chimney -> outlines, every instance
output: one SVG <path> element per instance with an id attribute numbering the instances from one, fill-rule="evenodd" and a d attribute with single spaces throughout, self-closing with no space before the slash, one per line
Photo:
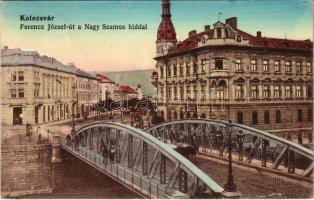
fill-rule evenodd
<path id="1" fill-rule="evenodd" d="M 67 66 L 74 67 L 75 67 L 75 64 L 71 62 L 67 64 L 69 65 Z"/>
<path id="2" fill-rule="evenodd" d="M 197 31 L 195 30 L 193 30 L 189 32 L 188 37 L 190 38 L 192 36 L 197 34 Z"/>
<path id="3" fill-rule="evenodd" d="M 205 31 L 209 31 L 210 29 L 210 25 L 205 25 L 204 27 Z"/>
<path id="4" fill-rule="evenodd" d="M 262 37 L 262 35 L 261 31 L 257 31 L 256 37 L 257 36 L 258 37 Z"/>
<path id="5" fill-rule="evenodd" d="M 237 17 L 232 17 L 227 19 L 226 18 L 225 23 L 230 25 L 233 29 L 237 29 Z"/>

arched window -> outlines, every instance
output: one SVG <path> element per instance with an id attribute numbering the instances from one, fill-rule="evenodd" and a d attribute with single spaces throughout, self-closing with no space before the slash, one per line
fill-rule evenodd
<path id="1" fill-rule="evenodd" d="M 313 121 L 313 113 L 311 109 L 309 109 L 308 112 L 308 121 L 311 122 Z"/>
<path id="2" fill-rule="evenodd" d="M 312 85 L 308 84 L 310 85 L 307 85 L 307 96 L 308 98 L 312 98 Z"/>
<path id="3" fill-rule="evenodd" d="M 189 119 L 190 117 L 190 112 L 187 112 L 186 114 L 186 118 Z"/>
<path id="4" fill-rule="evenodd" d="M 182 111 L 180 111 L 180 119 L 184 119 L 184 112 Z"/>
<path id="5" fill-rule="evenodd" d="M 238 113 L 237 111 L 237 123 L 239 124 L 243 124 L 243 112 L 239 111 Z"/>
<path id="6" fill-rule="evenodd" d="M 206 118 L 206 114 L 204 113 L 202 113 L 201 116 L 201 118 Z"/>
<path id="7" fill-rule="evenodd" d="M 257 125 L 258 123 L 258 115 L 257 111 L 253 111 L 252 114 L 252 123 L 253 125 Z"/>
<path id="8" fill-rule="evenodd" d="M 303 120 L 303 114 L 301 109 L 299 109 L 297 113 L 298 122 L 302 122 Z"/>
<path id="9" fill-rule="evenodd" d="M 178 112 L 174 111 L 174 119 L 178 119 L 177 113 Z"/>
<path id="10" fill-rule="evenodd" d="M 171 113 L 172 112 L 168 111 L 168 121 L 171 121 Z"/>
<path id="11" fill-rule="evenodd" d="M 193 114 L 193 118 L 198 118 L 197 112 L 194 112 Z"/>
<path id="12" fill-rule="evenodd" d="M 276 112 L 276 123 L 281 123 L 281 113 L 278 109 Z"/>
<path id="13" fill-rule="evenodd" d="M 264 122 L 265 124 L 269 124 L 269 111 L 265 111 L 264 114 Z"/>

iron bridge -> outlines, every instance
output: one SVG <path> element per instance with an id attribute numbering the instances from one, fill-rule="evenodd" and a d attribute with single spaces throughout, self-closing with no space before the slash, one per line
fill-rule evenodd
<path id="1" fill-rule="evenodd" d="M 173 145 L 164 143 L 148 133 L 124 124 L 114 123 L 93 123 L 82 127 L 76 131 L 74 135 L 61 138 L 61 148 L 69 152 L 122 184 L 132 190 L 144 197 L 149 198 L 168 198 L 215 197 L 222 195 L 224 189 L 190 161 L 173 149 Z M 159 126 L 149 130 L 149 132 L 155 132 L 152 130 L 159 130 Z M 165 123 L 165 128 L 169 125 Z"/>
<path id="2" fill-rule="evenodd" d="M 277 136 L 273 134 L 244 125 L 223 121 L 203 119 L 190 119 L 186 120 L 180 120 L 163 123 L 147 129 L 144 131 L 157 138 L 161 138 L 166 143 L 174 145 L 187 144 L 197 149 L 200 153 L 213 155 L 222 157 L 227 156 L 228 149 L 231 145 L 233 158 L 239 162 L 244 162 L 250 165 L 258 165 L 262 167 L 274 169 L 286 173 L 293 174 L 300 177 L 308 177 L 312 175 L 314 165 L 313 158 L 313 151 L 293 142 Z"/>

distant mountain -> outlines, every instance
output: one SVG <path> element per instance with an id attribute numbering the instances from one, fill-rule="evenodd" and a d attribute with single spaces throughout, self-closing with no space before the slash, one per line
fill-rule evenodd
<path id="1" fill-rule="evenodd" d="M 125 84 L 129 85 L 136 88 L 139 83 L 142 87 L 144 94 L 149 96 L 153 96 L 154 92 L 154 87 L 150 82 L 150 77 L 153 70 L 154 69 L 150 69 L 146 70 L 139 70 L 129 71 L 109 72 L 96 72 L 98 73 L 106 75 L 111 79 L 117 83 L 121 84 Z"/>

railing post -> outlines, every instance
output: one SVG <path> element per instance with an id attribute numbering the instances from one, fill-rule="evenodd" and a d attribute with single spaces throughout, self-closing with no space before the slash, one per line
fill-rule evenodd
<path id="1" fill-rule="evenodd" d="M 129 146 L 128 155 L 128 167 L 131 168 L 132 168 L 133 164 L 133 135 L 129 134 L 128 137 L 128 148 Z"/>
<path id="2" fill-rule="evenodd" d="M 159 196 L 159 185 L 157 183 L 157 200 Z"/>
<path id="3" fill-rule="evenodd" d="M 262 167 L 266 167 L 266 157 L 267 159 L 266 155 L 267 157 L 266 152 L 266 147 L 267 149 L 266 142 L 268 142 L 264 139 L 262 139 L 262 144 L 261 155 L 261 159 Z"/>
<path id="4" fill-rule="evenodd" d="M 160 184 L 165 184 L 166 180 L 166 159 L 165 154 L 164 156 L 161 152 L 160 154 Z"/>
<path id="5" fill-rule="evenodd" d="M 179 191 L 183 192 L 184 193 L 188 192 L 187 191 L 187 174 L 184 170 L 180 169 L 179 172 Z"/>
<path id="6" fill-rule="evenodd" d="M 147 175 L 148 171 L 148 167 L 147 154 L 147 143 L 143 141 L 143 151 L 142 149 L 143 154 L 142 163 L 142 167 L 143 175 Z"/>
<path id="7" fill-rule="evenodd" d="M 151 181 L 149 179 L 149 189 L 148 187 L 149 191 L 149 196 L 151 199 Z"/>
<path id="8" fill-rule="evenodd" d="M 142 179 L 140 175 L 140 191 L 142 191 Z"/>
<path id="9" fill-rule="evenodd" d="M 295 165 L 294 167 L 295 160 L 294 151 L 290 150 L 289 148 L 287 154 L 288 152 L 288 173 L 294 174 L 295 172 Z"/>

